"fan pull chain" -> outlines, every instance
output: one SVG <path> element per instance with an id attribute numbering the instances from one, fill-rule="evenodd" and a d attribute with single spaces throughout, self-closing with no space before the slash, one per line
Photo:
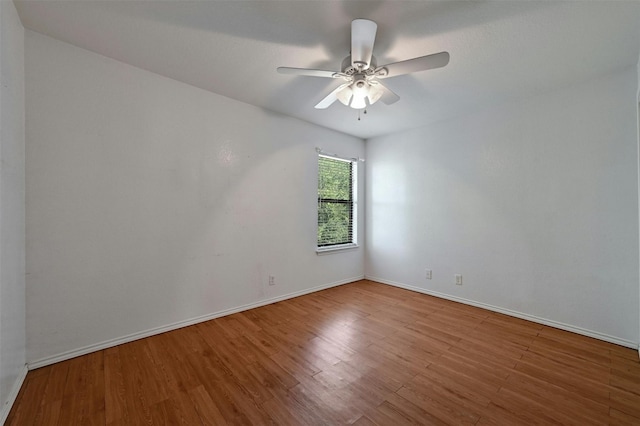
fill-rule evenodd
<path id="1" fill-rule="evenodd" d="M 361 121 L 360 110 L 358 110 L 358 116 L 357 120 L 360 121 Z M 364 108 L 363 112 L 366 116 L 367 113 L 367 110 L 365 109 Z"/>

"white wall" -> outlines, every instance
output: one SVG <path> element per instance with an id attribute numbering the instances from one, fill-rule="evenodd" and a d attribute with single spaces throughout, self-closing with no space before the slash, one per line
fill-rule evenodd
<path id="1" fill-rule="evenodd" d="M 639 57 L 636 72 L 637 70 L 637 78 L 638 76 L 636 91 L 637 97 L 636 108 L 637 106 L 636 115 L 637 120 L 636 122 L 637 126 L 636 130 L 637 130 L 638 159 L 639 180 L 638 184 L 639 198 L 639 204 L 640 202 L 640 54 Z M 639 310 L 638 320 L 639 322 L 639 334 L 640 332 L 640 308 Z M 640 345 L 638 348 L 640 354 Z M 638 339 L 640 342 L 640 334 Z M 639 289 L 640 287 L 640 280 L 639 282 Z M 639 220 L 640 222 L 640 215 Z M 640 234 L 639 237 L 640 240 Z"/>
<path id="2" fill-rule="evenodd" d="M 25 147 L 24 96 L 24 32 L 13 3 L 9 1 L 0 1 L 0 405 L 0 424 L 5 419 L 26 373 L 25 366 L 25 203 L 24 175 L 25 171 L 24 152 Z"/>
<path id="3" fill-rule="evenodd" d="M 367 232 L 366 275 L 370 278 L 420 289 L 520 313 L 630 346 L 637 346 L 639 333 L 638 248 L 638 173 L 636 131 L 636 95 L 637 77 L 633 68 L 582 84 L 414 130 L 367 141 Z M 463 273 L 463 286 L 454 285 L 455 273 Z M 433 280 L 424 279 L 424 268 L 433 268 Z"/>
<path id="4" fill-rule="evenodd" d="M 27 283 L 27 361 L 42 364 L 95 348 L 114 339 L 287 294 L 364 277 L 364 248 L 325 256 L 316 255 L 317 156 L 315 146 L 348 156 L 364 156 L 364 141 L 222 97 L 28 31 L 26 35 Z M 276 286 L 267 286 L 268 275 L 276 276 Z"/>

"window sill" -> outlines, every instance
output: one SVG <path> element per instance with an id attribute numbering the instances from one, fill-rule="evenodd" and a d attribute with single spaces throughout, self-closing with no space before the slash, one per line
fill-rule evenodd
<path id="1" fill-rule="evenodd" d="M 316 249 L 316 254 L 319 255 L 331 254 L 347 250 L 351 250 L 355 249 L 359 247 L 357 244 L 342 244 L 344 245 L 340 245 L 325 247 L 320 247 Z"/>

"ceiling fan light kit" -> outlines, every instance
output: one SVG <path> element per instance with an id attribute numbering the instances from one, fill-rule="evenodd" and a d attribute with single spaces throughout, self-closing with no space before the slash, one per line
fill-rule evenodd
<path id="1" fill-rule="evenodd" d="M 338 100 L 344 105 L 359 110 L 375 103 L 379 100 L 388 105 L 393 104 L 401 98 L 378 80 L 426 70 L 443 67 L 449 63 L 449 55 L 447 51 L 388 64 L 379 67 L 373 54 L 373 50 L 377 29 L 377 24 L 371 20 L 357 19 L 351 22 L 351 54 L 343 60 L 341 70 L 337 72 L 324 70 L 284 67 L 280 67 L 276 70 L 282 74 L 286 74 L 341 79 L 346 81 L 315 105 L 315 109 L 326 109 Z"/>

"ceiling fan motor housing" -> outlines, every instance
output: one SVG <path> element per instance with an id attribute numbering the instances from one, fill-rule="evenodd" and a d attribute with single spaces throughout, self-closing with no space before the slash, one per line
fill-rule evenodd
<path id="1" fill-rule="evenodd" d="M 376 57 L 372 56 L 371 59 L 370 64 L 368 68 L 364 70 L 356 68 L 352 65 L 351 56 L 347 56 L 342 62 L 341 67 L 343 74 L 350 76 L 359 73 L 367 75 L 374 75 L 377 65 Z"/>

